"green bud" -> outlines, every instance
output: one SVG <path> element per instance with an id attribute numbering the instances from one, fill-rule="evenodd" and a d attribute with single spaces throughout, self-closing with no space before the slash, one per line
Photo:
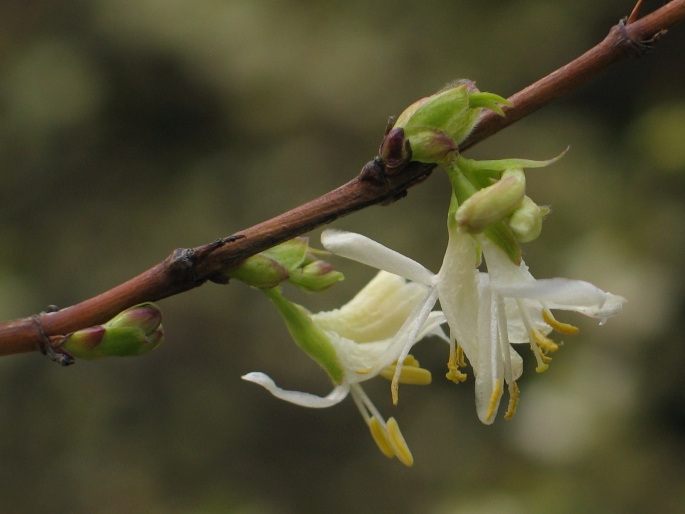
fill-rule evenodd
<path id="1" fill-rule="evenodd" d="M 291 272 L 290 276 L 288 280 L 302 289 L 308 292 L 321 292 L 331 287 L 336 283 L 344 279 L 344 275 L 340 272 L 335 270 L 334 266 L 325 261 L 320 260 L 316 260 Z"/>
<path id="2" fill-rule="evenodd" d="M 510 105 L 507 100 L 495 94 L 479 92 L 473 81 L 459 80 L 447 86 L 432 96 L 419 100 L 407 108 L 397 119 L 394 128 L 403 128 L 405 138 L 409 140 L 411 151 L 411 159 L 415 161 L 440 164 L 448 160 L 450 154 L 456 151 L 460 143 L 469 135 L 476 125 L 483 107 L 490 109 L 500 114 L 504 114 L 497 104 Z"/>
<path id="3" fill-rule="evenodd" d="M 239 267 L 228 272 L 229 277 L 237 279 L 253 287 L 265 290 L 274 288 L 283 282 L 287 280 L 306 291 L 315 292 L 322 291 L 330 287 L 335 283 L 343 279 L 342 273 L 335 271 L 332 265 L 317 258 L 314 250 L 309 247 L 307 238 L 295 238 L 247 259 Z"/>
<path id="4" fill-rule="evenodd" d="M 512 232 L 518 241 L 522 243 L 533 241 L 540 235 L 544 216 L 548 211 L 541 208 L 527 196 L 525 196 L 520 206 L 514 212 L 508 221 L 508 224 Z"/>
<path id="5" fill-rule="evenodd" d="M 480 233 L 511 215 L 521 204 L 525 195 L 525 176 L 522 169 L 512 169 L 503 171 L 501 179 L 492 185 L 479 190 L 463 202 L 456 212 L 456 221 L 462 229 L 471 234 Z"/>
<path id="6" fill-rule="evenodd" d="M 245 260 L 240 267 L 230 272 L 229 276 L 259 289 L 270 289 L 278 285 L 289 277 L 289 271 L 281 264 L 275 260 L 262 254 L 257 254 Z"/>
<path id="7" fill-rule="evenodd" d="M 114 356 L 137 356 L 148 352 L 160 345 L 163 341 L 162 313 L 154 303 L 148 302 L 133 307 L 124 311 L 105 324 L 86 328 L 67 335 L 60 345 L 60 349 L 77 358 L 91 360 Z"/>
<path id="8" fill-rule="evenodd" d="M 301 265 L 306 258 L 309 251 L 308 237 L 298 237 L 280 244 L 265 251 L 262 254 L 276 261 L 286 269 L 290 271 Z"/>
<path id="9" fill-rule="evenodd" d="M 265 293 L 274 304 L 284 320 L 288 330 L 297 345 L 322 367 L 330 376 L 335 383 L 340 384 L 344 377 L 344 371 L 339 361 L 335 349 L 326 333 L 319 327 L 314 322 L 309 311 L 303 307 L 288 300 L 281 293 L 280 286 L 269 290 L 264 290 Z"/>

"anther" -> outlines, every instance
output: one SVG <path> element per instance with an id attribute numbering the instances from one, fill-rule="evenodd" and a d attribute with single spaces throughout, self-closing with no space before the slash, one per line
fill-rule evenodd
<path id="1" fill-rule="evenodd" d="M 575 334 L 579 332 L 579 328 L 575 326 L 565 323 L 560 322 L 556 320 L 548 309 L 544 309 L 542 312 L 542 316 L 545 322 L 549 325 L 556 331 L 563 334 Z"/>
<path id="2" fill-rule="evenodd" d="M 389 440 L 395 455 L 405 466 L 410 467 L 413 465 L 414 461 L 413 456 L 399 428 L 397 421 L 392 417 L 387 420 L 387 432 Z"/>
<path id="3" fill-rule="evenodd" d="M 520 389 L 515 381 L 509 385 L 509 391 L 510 397 L 508 407 L 506 412 L 504 416 L 504 419 L 508 420 L 512 418 L 516 412 L 517 406 L 519 402 L 519 395 Z"/>
<path id="4" fill-rule="evenodd" d="M 395 456 L 395 453 L 392 446 L 387 432 L 384 426 L 374 417 L 370 417 L 367 421 L 371 434 L 379 449 L 386 457 L 391 458 Z"/>

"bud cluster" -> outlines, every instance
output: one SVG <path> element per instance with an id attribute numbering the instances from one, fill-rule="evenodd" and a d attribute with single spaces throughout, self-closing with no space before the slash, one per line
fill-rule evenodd
<path id="1" fill-rule="evenodd" d="M 409 106 L 390 127 L 378 152 L 388 174 L 412 161 L 441 165 L 448 173 L 453 189 L 456 203 L 452 209 L 459 229 L 471 235 L 482 233 L 498 245 L 516 263 L 520 261 L 519 243 L 532 241 L 540 235 L 543 219 L 550 209 L 538 205 L 525 195 L 525 168 L 546 166 L 557 160 L 537 161 L 518 159 L 506 159 L 491 161 L 476 161 L 464 158 L 459 153 L 459 144 L 475 129 L 484 108 L 503 116 L 504 112 L 500 106 L 512 106 L 508 100 L 496 94 L 479 91 L 472 80 L 459 80 L 448 85 L 436 94 L 422 99 Z"/>
<path id="2" fill-rule="evenodd" d="M 344 278 L 343 274 L 339 272 L 328 262 L 318 259 L 317 253 L 327 253 L 309 247 L 308 238 L 298 237 L 246 259 L 238 268 L 227 271 L 228 276 L 236 279 L 258 289 L 272 289 L 285 281 L 289 281 L 301 289 L 308 292 L 318 292 L 326 290 Z"/>

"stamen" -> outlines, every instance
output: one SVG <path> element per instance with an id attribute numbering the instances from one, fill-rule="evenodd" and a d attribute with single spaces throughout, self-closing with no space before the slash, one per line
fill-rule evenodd
<path id="1" fill-rule="evenodd" d="M 386 457 L 391 458 L 395 455 L 387 430 L 384 420 L 380 414 L 359 384 L 352 384 L 350 390 L 352 397 L 371 433 L 371 434 L 379 449 Z"/>
<path id="2" fill-rule="evenodd" d="M 379 449 L 387 458 L 392 458 L 396 455 L 386 429 L 380 421 L 377 418 L 373 417 L 367 421 L 371 434 Z"/>
<path id="3" fill-rule="evenodd" d="M 457 343 L 456 350 L 456 355 L 457 362 L 460 367 L 466 367 L 466 364 L 464 356 L 465 356 L 463 348 L 459 345 Z"/>
<path id="4" fill-rule="evenodd" d="M 486 417 L 487 420 L 490 420 L 494 415 L 498 406 L 503 390 L 503 383 L 501 379 L 495 381 L 495 386 L 492 393 Z"/>
<path id="5" fill-rule="evenodd" d="M 509 395 L 510 395 L 508 407 L 506 412 L 504 416 L 504 419 L 508 420 L 512 418 L 516 412 L 517 406 L 519 402 L 519 395 L 520 389 L 515 381 L 509 384 Z"/>
<path id="6" fill-rule="evenodd" d="M 419 362 L 413 355 L 409 354 L 404 360 L 403 366 L 407 366 L 420 367 L 420 363 Z"/>
<path id="7" fill-rule="evenodd" d="M 546 364 L 536 340 L 529 315 L 525 305 L 522 300 L 517 298 L 516 302 L 521 318 L 528 333 L 530 345 L 537 362 L 536 372 L 540 373 L 545 371 L 548 369 L 548 365 Z M 552 359 L 548 358 L 547 362 Z"/>
<path id="8" fill-rule="evenodd" d="M 548 308 L 544 308 L 542 312 L 542 316 L 545 322 L 549 325 L 556 331 L 563 334 L 575 334 L 579 332 L 579 328 L 575 326 L 557 321 L 553 316 L 551 312 Z"/>
<path id="9" fill-rule="evenodd" d="M 392 417 L 387 420 L 387 434 L 389 437 L 389 441 L 394 453 L 398 460 L 408 467 L 412 466 L 414 462 L 412 454 L 399 428 L 397 421 Z"/>
<path id="10" fill-rule="evenodd" d="M 447 379 L 452 381 L 457 384 L 466 380 L 467 379 L 467 375 L 459 370 L 460 367 L 465 367 L 464 354 L 462 347 L 458 345 L 451 345 L 449 359 L 447 364 L 449 372 L 445 375 Z"/>
<path id="11" fill-rule="evenodd" d="M 532 331 L 532 334 L 536 342 L 540 348 L 546 352 L 554 352 L 558 350 L 559 346 L 557 343 L 545 335 L 539 330 L 535 327 Z"/>
<path id="12" fill-rule="evenodd" d="M 401 369 L 398 382 L 402 384 L 415 385 L 429 385 L 432 380 L 432 376 L 429 370 L 423 368 L 410 366 L 405 366 Z M 392 365 L 385 368 L 379 375 L 388 380 L 392 380 L 396 371 L 396 365 Z"/>

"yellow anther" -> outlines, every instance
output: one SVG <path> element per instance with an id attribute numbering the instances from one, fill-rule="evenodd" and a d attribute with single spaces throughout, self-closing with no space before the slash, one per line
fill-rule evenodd
<path id="1" fill-rule="evenodd" d="M 540 363 L 536 368 L 536 372 L 540 373 L 545 372 L 548 368 L 549 366 L 545 363 Z"/>
<path id="2" fill-rule="evenodd" d="M 410 354 L 404 359 L 403 366 L 417 367 L 421 367 L 419 362 L 413 355 Z"/>
<path id="3" fill-rule="evenodd" d="M 533 329 L 532 334 L 537 344 L 543 351 L 550 352 L 554 352 L 558 350 L 559 346 L 556 342 L 549 338 L 537 329 Z"/>
<path id="4" fill-rule="evenodd" d="M 508 407 L 504 417 L 506 420 L 511 419 L 514 415 L 516 411 L 519 400 L 519 394 L 520 390 L 516 382 L 514 381 L 509 388 L 510 395 Z"/>
<path id="5" fill-rule="evenodd" d="M 456 345 L 456 361 L 459 367 L 466 367 L 466 363 L 464 357 L 464 353 L 463 349 L 460 345 Z"/>
<path id="6" fill-rule="evenodd" d="M 386 457 L 391 458 L 395 456 L 395 453 L 391 444 L 387 431 L 379 421 L 374 416 L 367 421 L 372 436 L 379 449 Z"/>
<path id="7" fill-rule="evenodd" d="M 503 383 L 501 379 L 496 381 L 496 382 L 491 396 L 487 414 L 485 419 L 490 420 L 494 415 L 500 399 L 503 392 Z"/>
<path id="8" fill-rule="evenodd" d="M 563 334 L 575 334 L 579 332 L 579 328 L 575 326 L 557 321 L 548 309 L 544 309 L 542 312 L 542 316 L 545 322 L 548 324 L 556 331 Z"/>
<path id="9" fill-rule="evenodd" d="M 447 365 L 449 371 L 446 375 L 447 379 L 452 381 L 457 384 L 466 380 L 467 379 L 467 375 L 459 370 L 460 367 L 465 367 L 464 354 L 463 350 L 458 344 L 455 350 L 451 351 Z"/>
<path id="10" fill-rule="evenodd" d="M 459 371 L 458 367 L 452 367 L 448 364 L 449 371 L 446 374 L 446 378 L 451 381 L 458 384 L 458 383 L 463 382 L 467 380 L 467 375 Z"/>
<path id="11" fill-rule="evenodd" d="M 387 420 L 387 432 L 390 444 L 395 454 L 400 462 L 409 467 L 411 467 L 414 462 L 412 454 L 399 428 L 397 421 L 392 417 Z"/>
<path id="12" fill-rule="evenodd" d="M 399 383 L 413 385 L 427 385 L 431 383 L 432 377 L 430 371 L 423 368 L 409 366 L 408 368 L 406 365 L 401 368 L 399 379 Z M 385 379 L 392 380 L 395 374 L 396 368 L 394 364 L 383 369 L 380 374 Z"/>

